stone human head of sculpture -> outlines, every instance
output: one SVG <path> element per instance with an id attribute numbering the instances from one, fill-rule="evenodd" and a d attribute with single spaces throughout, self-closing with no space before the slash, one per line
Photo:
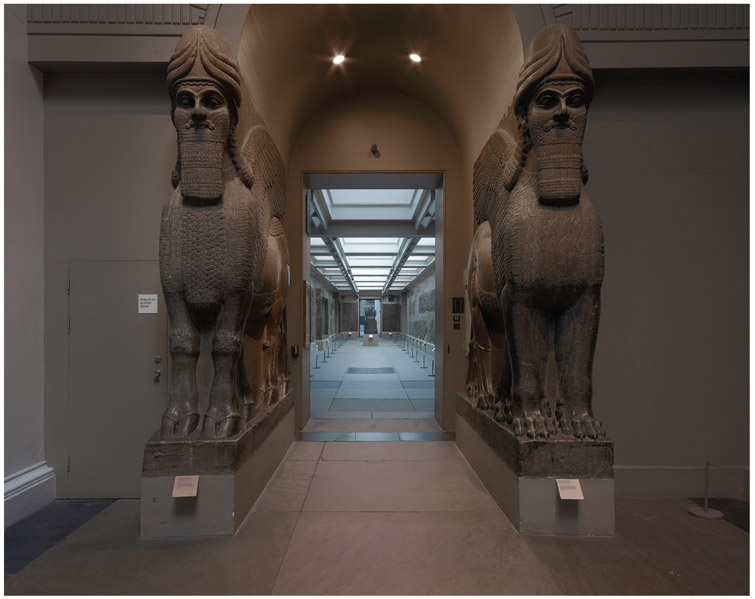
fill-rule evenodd
<path id="1" fill-rule="evenodd" d="M 524 137 L 525 148 L 533 147 L 536 152 L 538 172 L 538 196 L 545 204 L 570 204 L 579 201 L 584 170 L 581 150 L 586 124 L 586 114 L 593 95 L 594 81 L 589 63 L 579 39 L 573 29 L 557 23 L 541 30 L 533 39 L 527 48 L 514 99 L 514 107 L 520 129 Z"/>
<path id="2" fill-rule="evenodd" d="M 172 102 L 171 115 L 178 137 L 179 155 L 174 184 L 181 183 L 181 191 L 185 199 L 199 204 L 210 203 L 222 197 L 224 186 L 222 176 L 222 166 L 224 151 L 238 120 L 238 109 L 241 97 L 240 74 L 227 44 L 215 29 L 199 24 L 187 30 L 181 38 L 169 63 L 167 81 Z"/>

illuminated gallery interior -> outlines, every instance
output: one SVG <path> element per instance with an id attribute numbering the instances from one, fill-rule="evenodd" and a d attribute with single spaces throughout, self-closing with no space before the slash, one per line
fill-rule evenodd
<path id="1" fill-rule="evenodd" d="M 659 595 L 749 593 L 749 5 L 539 5 L 5 4 L 5 592 L 9 594 Z"/>

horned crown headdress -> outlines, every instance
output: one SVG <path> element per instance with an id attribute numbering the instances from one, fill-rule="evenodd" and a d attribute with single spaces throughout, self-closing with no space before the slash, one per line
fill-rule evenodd
<path id="1" fill-rule="evenodd" d="M 215 29 L 204 25 L 198 25 L 192 27 L 185 32 L 177 45 L 168 67 L 167 82 L 171 99 L 175 100 L 176 89 L 179 85 L 187 83 L 213 83 L 219 86 L 233 108 L 237 109 L 241 102 L 240 74 L 227 43 Z"/>
<path id="2" fill-rule="evenodd" d="M 541 83 L 547 79 L 567 80 L 571 79 L 580 81 L 585 87 L 585 101 L 588 108 L 593 96 L 594 80 L 589 62 L 579 38 L 572 28 L 562 24 L 555 24 L 545 28 L 536 34 L 528 46 L 520 73 L 514 100 L 514 105 L 516 112 L 527 109 L 529 102 Z"/>

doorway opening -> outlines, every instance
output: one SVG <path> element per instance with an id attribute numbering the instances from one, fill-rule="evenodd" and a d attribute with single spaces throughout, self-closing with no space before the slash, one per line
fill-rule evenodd
<path id="1" fill-rule="evenodd" d="M 305 173 L 304 181 L 310 276 L 306 291 L 308 308 L 305 320 L 306 338 L 311 359 L 303 365 L 305 380 L 309 380 L 310 394 L 302 400 L 309 403 L 310 424 L 321 431 L 358 430 L 401 430 L 402 422 L 411 429 L 440 430 L 437 425 L 435 360 L 435 217 L 442 197 L 443 173 L 420 173 Z"/>

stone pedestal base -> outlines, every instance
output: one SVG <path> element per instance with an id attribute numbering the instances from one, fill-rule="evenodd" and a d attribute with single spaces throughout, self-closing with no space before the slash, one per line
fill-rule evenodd
<path id="1" fill-rule="evenodd" d="M 566 440 L 540 441 L 519 439 L 492 418 L 492 414 L 477 409 L 466 396 L 459 394 L 457 398 L 456 425 L 456 444 L 493 497 L 518 531 L 523 534 L 614 535 L 615 528 L 615 512 L 613 466 L 613 445 L 610 440 L 588 441 Z M 560 500 L 556 482 L 558 478 L 579 479 L 585 500 Z"/>
<path id="2" fill-rule="evenodd" d="M 368 333 L 370 334 L 365 333 L 363 336 L 363 346 L 378 346 L 378 340 L 379 336 L 375 333 Z"/>
<path id="3" fill-rule="evenodd" d="M 146 444 L 143 464 L 141 498 L 141 538 L 187 536 L 233 535 L 245 518 L 293 442 L 295 425 L 292 390 L 287 395 L 272 407 L 261 407 L 245 429 L 230 439 L 214 440 L 204 439 L 197 433 L 184 440 L 161 441 L 157 432 Z M 199 475 L 197 497 L 172 498 L 175 476 Z"/>

